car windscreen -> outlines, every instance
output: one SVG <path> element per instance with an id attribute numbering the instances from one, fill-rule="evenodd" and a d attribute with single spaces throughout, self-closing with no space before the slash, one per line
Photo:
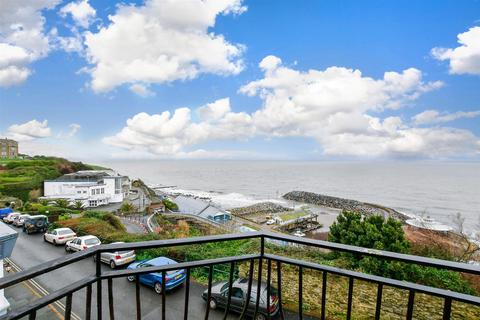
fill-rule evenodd
<path id="1" fill-rule="evenodd" d="M 85 242 L 86 245 L 94 245 L 99 243 L 99 240 L 95 238 L 89 238 L 91 239 L 86 239 Z"/>
<path id="2" fill-rule="evenodd" d="M 74 232 L 70 230 L 59 230 L 57 231 L 58 235 L 64 235 L 71 234 Z"/>

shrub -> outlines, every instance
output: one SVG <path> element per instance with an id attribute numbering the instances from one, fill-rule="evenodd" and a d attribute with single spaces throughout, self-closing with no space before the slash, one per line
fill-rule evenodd
<path id="1" fill-rule="evenodd" d="M 178 211 L 178 205 L 171 200 L 167 198 L 166 198 L 162 200 L 162 201 L 166 208 L 172 211 Z"/>

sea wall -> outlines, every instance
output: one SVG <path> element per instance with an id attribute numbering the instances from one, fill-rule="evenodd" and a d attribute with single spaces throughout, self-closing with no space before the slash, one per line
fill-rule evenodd
<path id="1" fill-rule="evenodd" d="M 234 208 L 229 211 L 233 214 L 240 216 L 244 216 L 254 214 L 269 214 L 287 211 L 291 211 L 293 208 L 288 208 L 275 203 L 269 202 L 263 202 L 252 205 L 244 207 Z"/>
<path id="2" fill-rule="evenodd" d="M 402 214 L 393 209 L 379 205 L 366 203 L 355 200 L 340 198 L 310 192 L 300 191 L 292 191 L 282 196 L 284 199 L 305 203 L 333 208 L 360 213 L 366 216 L 375 215 L 381 215 L 387 217 L 392 217 L 404 222 L 407 218 Z"/>

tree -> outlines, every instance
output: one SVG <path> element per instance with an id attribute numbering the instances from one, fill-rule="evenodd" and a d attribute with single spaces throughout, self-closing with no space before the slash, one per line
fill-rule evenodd
<path id="1" fill-rule="evenodd" d="M 124 201 L 120 207 L 120 212 L 125 214 L 126 213 L 130 213 L 135 211 L 135 209 L 134 205 L 130 203 L 125 201 L 125 203 Z"/>
<path id="2" fill-rule="evenodd" d="M 69 201 L 66 199 L 59 199 L 55 200 L 56 207 L 57 206 L 63 208 L 68 208 L 69 204 Z"/>
<path id="3" fill-rule="evenodd" d="M 78 201 L 78 200 L 74 202 L 72 206 L 72 208 L 78 210 L 82 210 L 84 206 L 84 203 L 82 201 Z"/>
<path id="4" fill-rule="evenodd" d="M 469 236 L 465 230 L 465 218 L 460 212 L 456 212 L 458 213 L 452 218 L 453 222 L 456 227 L 456 230 L 462 239 L 461 248 L 462 252 L 458 258 L 458 261 L 467 262 L 471 260 L 475 254 L 480 253 L 480 246 L 476 244 L 471 240 L 475 240 L 480 242 L 480 216 L 478 222 L 476 226 L 477 231 Z"/>
<path id="5" fill-rule="evenodd" d="M 392 218 L 385 219 L 383 216 L 375 215 L 363 218 L 361 214 L 353 212 L 344 211 L 337 219 L 330 228 L 328 239 L 333 242 L 381 250 L 403 253 L 409 253 L 410 244 L 406 239 L 400 222 Z M 347 254 L 353 268 L 359 268 L 366 272 L 398 279 L 405 279 L 411 271 L 406 264 L 393 261 L 387 261 L 372 257 Z"/>

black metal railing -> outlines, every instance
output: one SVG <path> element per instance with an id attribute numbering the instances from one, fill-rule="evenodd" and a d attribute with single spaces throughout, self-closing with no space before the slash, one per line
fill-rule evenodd
<path id="1" fill-rule="evenodd" d="M 11 311 L 0 319 L 17 319 L 27 316 L 31 320 L 35 319 L 38 310 L 58 300 L 66 298 L 65 319 L 71 319 L 73 293 L 86 288 L 85 318 L 89 320 L 92 316 L 92 287 L 96 284 L 96 319 L 102 319 L 102 308 L 107 305 L 102 302 L 102 290 L 103 280 L 107 281 L 107 295 L 110 320 L 115 319 L 114 307 L 113 278 L 133 276 L 137 279 L 135 283 L 136 318 L 141 320 L 142 312 L 139 275 L 154 272 L 162 274 L 161 307 L 161 319 L 166 319 L 165 272 L 186 269 L 185 299 L 183 318 L 188 319 L 191 270 L 197 268 L 208 267 L 207 302 L 211 297 L 213 266 L 223 264 L 231 265 L 228 280 L 229 290 L 224 317 L 226 320 L 231 304 L 231 294 L 235 268 L 240 263 L 249 263 L 247 296 L 240 317 L 243 318 L 247 315 L 254 317 L 260 312 L 259 308 L 262 279 L 262 264 L 266 263 L 266 297 L 267 310 L 270 310 L 272 283 L 272 264 L 276 263 L 276 285 L 278 298 L 279 318 L 284 319 L 284 311 L 282 305 L 282 265 L 296 266 L 298 270 L 298 318 L 303 319 L 303 274 L 306 269 L 322 272 L 321 319 L 326 319 L 326 302 L 327 279 L 329 274 L 342 276 L 348 278 L 348 290 L 346 318 L 350 319 L 352 315 L 353 293 L 355 279 L 377 284 L 377 290 L 374 319 L 381 318 L 383 288 L 388 286 L 408 291 L 408 299 L 406 319 L 413 319 L 415 294 L 422 293 L 444 299 L 442 314 L 444 320 L 450 319 L 452 314 L 452 301 L 460 302 L 475 306 L 480 306 L 480 297 L 398 280 L 358 272 L 272 254 L 265 252 L 266 241 L 276 241 L 355 254 L 456 271 L 480 276 L 480 269 L 478 265 L 468 264 L 370 249 L 268 232 L 254 232 L 250 233 L 220 235 L 191 238 L 102 245 L 58 259 L 43 263 L 33 268 L 0 279 L 0 290 L 35 277 L 72 264 L 96 255 L 96 270 L 95 274 L 55 291 L 24 306 Z M 198 245 L 215 242 L 233 241 L 246 239 L 259 239 L 258 253 L 194 261 L 182 262 L 177 264 L 133 269 L 121 269 L 102 272 L 100 254 L 106 252 Z M 255 262 L 258 264 L 254 306 L 249 303 L 252 294 Z M 209 318 L 210 304 L 206 303 L 205 319 Z M 266 318 L 270 318 L 270 313 L 266 313 Z M 178 315 L 177 320 L 183 316 Z"/>

